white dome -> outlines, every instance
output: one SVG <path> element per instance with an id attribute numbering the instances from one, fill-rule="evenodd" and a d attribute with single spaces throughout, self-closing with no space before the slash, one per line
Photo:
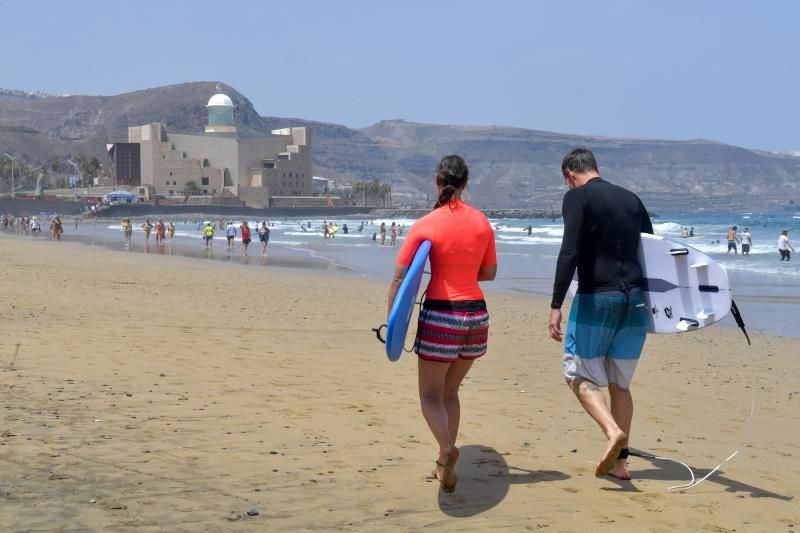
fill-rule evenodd
<path id="1" fill-rule="evenodd" d="M 222 106 L 233 107 L 233 103 L 230 97 L 224 94 L 220 93 L 212 96 L 209 100 L 207 105 L 208 107 L 215 106 Z"/>

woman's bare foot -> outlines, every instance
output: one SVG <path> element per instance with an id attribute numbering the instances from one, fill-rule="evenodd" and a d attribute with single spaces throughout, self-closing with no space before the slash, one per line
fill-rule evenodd
<path id="1" fill-rule="evenodd" d="M 596 477 L 601 477 L 609 473 L 614 468 L 618 461 L 620 452 L 625 445 L 628 436 L 623 432 L 619 431 L 620 432 L 610 437 L 608 442 L 608 446 L 600 461 L 597 465 L 595 473 Z"/>
<path id="2" fill-rule="evenodd" d="M 441 483 L 442 489 L 447 493 L 451 493 L 455 491 L 457 481 L 456 466 L 459 456 L 459 452 L 458 448 L 454 447 L 445 455 L 444 468 L 442 474 Z"/>
<path id="3" fill-rule="evenodd" d="M 631 480 L 631 476 L 628 468 L 628 464 L 626 459 L 618 459 L 614 467 L 606 474 L 612 477 L 622 480 Z"/>

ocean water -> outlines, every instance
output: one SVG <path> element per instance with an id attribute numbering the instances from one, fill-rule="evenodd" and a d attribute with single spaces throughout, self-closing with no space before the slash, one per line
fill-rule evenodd
<path id="1" fill-rule="evenodd" d="M 744 212 L 719 214 L 674 212 L 661 214 L 653 220 L 655 234 L 695 247 L 721 263 L 728 271 L 734 297 L 750 330 L 800 338 L 797 315 L 800 310 L 800 255 L 788 263 L 779 261 L 777 241 L 781 231 L 787 229 L 795 247 L 800 241 L 800 213 L 765 214 Z M 205 251 L 201 235 L 204 218 L 190 220 L 174 220 L 177 229 L 174 241 L 164 246 L 155 246 L 154 235 L 146 246 L 140 220 L 134 221 L 133 245 L 126 250 L 118 221 L 100 220 L 96 225 L 81 224 L 76 231 L 68 219 L 65 225 L 65 239 L 100 245 L 123 251 L 184 255 L 206 259 L 236 262 L 262 267 L 315 268 L 347 275 L 364 276 L 389 282 L 397 252 L 405 236 L 399 234 L 396 247 L 389 245 L 388 231 L 385 246 L 373 239 L 382 223 L 394 222 L 407 230 L 415 219 L 336 219 L 340 227 L 347 223 L 349 234 L 340 229 L 334 239 L 323 239 L 321 229 L 324 219 L 292 219 L 270 220 L 271 235 L 268 258 L 261 257 L 260 245 L 255 234 L 248 258 L 242 258 L 239 238 L 233 251 L 227 251 L 224 231 L 217 229 L 213 251 Z M 490 219 L 495 230 L 498 258 L 498 273 L 496 281 L 483 285 L 488 289 L 549 296 L 552 289 L 553 275 L 563 233 L 562 220 L 524 219 Z M 741 232 L 748 225 L 754 242 L 749 256 L 727 254 L 726 231 L 735 223 Z M 683 226 L 694 227 L 695 238 L 680 238 Z M 734 326 L 729 316 L 720 323 L 724 326 Z M 529 225 L 534 226 L 530 236 L 524 229 Z M 259 221 L 250 220 L 251 229 Z"/>

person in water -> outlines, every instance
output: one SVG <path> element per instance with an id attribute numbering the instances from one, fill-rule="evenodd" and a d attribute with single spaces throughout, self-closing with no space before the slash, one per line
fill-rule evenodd
<path id="1" fill-rule="evenodd" d="M 565 380 L 585 410 L 603 430 L 607 440 L 606 449 L 596 467 L 595 476 L 609 475 L 621 479 L 630 479 L 626 458 L 633 414 L 633 403 L 630 389 L 632 378 L 646 339 L 648 314 L 642 295 L 643 273 L 637 255 L 641 232 L 653 234 L 651 220 L 640 199 L 634 193 L 601 179 L 593 153 L 584 148 L 578 148 L 568 153 L 562 161 L 562 173 L 569 189 L 563 199 L 564 234 L 557 262 L 548 328 L 551 338 L 558 342 L 564 341 L 563 367 Z M 578 273 L 578 291 L 572 303 L 565 336 L 561 329 L 563 301 L 576 269 Z M 600 387 L 608 387 L 611 403 L 610 410 Z"/>
<path id="2" fill-rule="evenodd" d="M 737 234 L 737 227 L 735 224 L 727 233 L 727 254 L 730 254 L 731 250 L 733 250 L 734 254 L 738 256 L 737 244 L 740 240 Z"/>
<path id="3" fill-rule="evenodd" d="M 208 222 L 204 230 L 203 236 L 205 241 L 205 248 L 208 249 L 213 246 L 214 230 L 213 226 L 212 226 L 211 222 Z"/>
<path id="4" fill-rule="evenodd" d="M 421 410 L 438 445 L 438 456 L 433 474 L 445 492 L 454 492 L 457 483 L 456 468 L 459 452 L 456 446 L 460 419 L 459 387 L 475 360 L 487 352 L 489 317 L 479 282 L 494 280 L 497 269 L 494 233 L 488 220 L 481 212 L 464 202 L 461 197 L 468 181 L 468 167 L 461 157 L 452 155 L 442 158 L 434 177 L 439 196 L 432 212 L 419 219 L 410 229 L 398 255 L 395 270 L 388 294 L 388 310 L 392 307 L 395 297 L 419 246 L 425 239 L 431 242 L 429 259 L 431 276 L 419 320 L 415 348 L 418 358 L 418 379 Z"/>
<path id="5" fill-rule="evenodd" d="M 789 240 L 788 235 L 788 230 L 783 230 L 778 240 L 778 248 L 780 255 L 780 260 L 783 261 L 787 261 L 787 262 L 791 260 L 791 253 L 795 251 L 794 247 L 792 245 Z"/>

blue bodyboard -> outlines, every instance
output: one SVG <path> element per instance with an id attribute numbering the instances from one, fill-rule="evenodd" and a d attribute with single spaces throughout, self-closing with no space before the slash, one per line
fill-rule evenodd
<path id="1" fill-rule="evenodd" d="M 397 361 L 402 354 L 408 330 L 409 324 L 421 282 L 422 277 L 431 246 L 431 242 L 425 239 L 419 246 L 396 295 L 390 313 L 387 328 L 385 348 L 387 356 L 390 361 Z"/>

